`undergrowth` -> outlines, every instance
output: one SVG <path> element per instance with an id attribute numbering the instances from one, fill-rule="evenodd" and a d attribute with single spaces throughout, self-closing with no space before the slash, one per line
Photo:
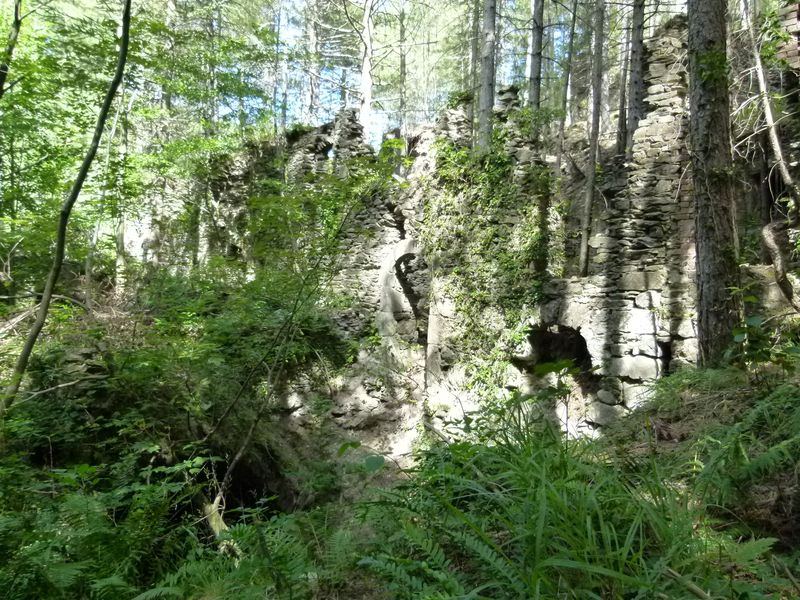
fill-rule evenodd
<path id="1" fill-rule="evenodd" d="M 709 477 L 737 479 L 716 461 L 719 453 L 708 449 L 706 462 L 694 477 L 684 477 L 652 451 L 641 456 L 615 455 L 606 449 L 622 440 L 585 441 L 567 440 L 535 406 L 515 398 L 504 413 L 512 417 L 495 421 L 492 435 L 481 441 L 462 440 L 423 453 L 412 481 L 384 494 L 368 508 L 377 523 L 393 523 L 382 532 L 389 544 L 360 563 L 383 578 L 393 598 L 788 598 L 800 593 L 781 562 L 772 562 L 768 553 L 776 541 L 757 530 L 723 525 L 718 518 L 722 495 L 706 483 Z M 762 400 L 770 405 L 774 400 L 770 395 Z M 753 415 L 765 413 L 762 405 Z"/>
<path id="2" fill-rule="evenodd" d="M 52 436 L 18 417 L 5 424 L 6 448 L 42 440 L 33 454 L 17 450 L 0 460 L 0 585 L 6 598 L 220 598 L 363 599 L 682 598 L 745 599 L 798 597 L 798 555 L 797 449 L 800 442 L 800 387 L 791 374 L 753 379 L 753 373 L 733 367 L 721 370 L 686 370 L 663 380 L 656 388 L 652 405 L 626 418 L 599 440 L 566 439 L 549 416 L 548 402 L 566 388 L 548 389 L 540 399 L 511 395 L 485 414 L 473 416 L 466 433 L 449 443 L 436 442 L 418 453 L 416 466 L 396 474 L 393 487 L 369 490 L 360 502 L 333 500 L 295 512 L 280 511 L 267 496 L 226 514 L 230 527 L 216 538 L 203 522 L 199 505 L 211 490 L 216 456 L 204 454 L 166 462 L 157 443 L 126 438 L 137 425 L 132 415 L 121 410 L 97 422 L 76 426 L 79 411 L 64 413 L 81 450 L 67 456 L 62 453 L 70 428 L 48 421 Z M 116 443 L 102 433 L 113 425 L 121 437 Z M 370 460 L 366 470 L 376 471 L 384 462 Z M 89 400 L 80 406 L 90 415 L 94 404 Z M 94 401 L 109 401 L 97 389 Z M 91 434 L 101 446 L 89 448 Z M 340 455 L 358 447 L 350 443 Z"/>

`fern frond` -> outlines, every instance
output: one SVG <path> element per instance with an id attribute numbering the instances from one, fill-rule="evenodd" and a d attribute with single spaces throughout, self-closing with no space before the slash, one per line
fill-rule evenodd
<path id="1" fill-rule="evenodd" d="M 140 594 L 133 598 L 133 600 L 156 600 L 166 598 L 179 598 L 183 597 L 183 591 L 181 588 L 173 587 L 157 587 Z"/>

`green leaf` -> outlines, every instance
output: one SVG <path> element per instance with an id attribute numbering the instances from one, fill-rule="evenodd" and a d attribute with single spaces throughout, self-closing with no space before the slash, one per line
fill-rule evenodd
<path id="1" fill-rule="evenodd" d="M 357 441 L 350 441 L 342 444 L 337 451 L 337 455 L 340 457 L 344 455 L 348 450 L 352 449 L 356 449 L 361 446 L 361 442 Z"/>
<path id="2" fill-rule="evenodd" d="M 535 366 L 534 371 L 537 376 L 542 376 L 554 373 L 559 373 L 574 366 L 574 362 L 570 359 L 563 359 L 558 361 L 539 364 Z"/>
<path id="3" fill-rule="evenodd" d="M 737 544 L 731 549 L 730 554 L 732 561 L 741 566 L 746 566 L 760 556 L 769 551 L 778 540 L 775 538 L 763 538 Z"/>
<path id="4" fill-rule="evenodd" d="M 133 600 L 154 600 L 154 599 L 182 597 L 183 593 L 181 589 L 176 587 L 165 587 L 163 586 L 154 588 L 136 596 Z"/>
<path id="5" fill-rule="evenodd" d="M 371 455 L 366 458 L 364 464 L 365 468 L 368 473 L 372 473 L 377 471 L 381 469 L 385 464 L 385 460 L 383 456 L 379 455 Z"/>
<path id="6" fill-rule="evenodd" d="M 760 327 L 764 322 L 764 317 L 760 315 L 753 315 L 755 316 L 748 317 L 745 321 L 748 327 Z"/>

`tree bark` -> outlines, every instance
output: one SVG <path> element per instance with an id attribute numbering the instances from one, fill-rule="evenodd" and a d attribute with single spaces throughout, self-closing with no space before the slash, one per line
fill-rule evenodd
<path id="1" fill-rule="evenodd" d="M 373 87 L 372 63 L 373 55 L 373 21 L 372 14 L 374 7 L 374 0 L 364 0 L 364 13 L 362 21 L 361 36 L 363 50 L 361 67 L 360 90 L 361 102 L 360 106 L 359 121 L 363 127 L 365 136 L 367 136 L 370 130 L 372 117 Z"/>
<path id="2" fill-rule="evenodd" d="M 131 0 L 126 0 L 122 20 L 122 32 L 116 69 L 98 116 L 92 140 L 69 194 L 63 204 L 60 212 L 54 258 L 45 286 L 37 315 L 13 370 L 11 380 L 0 402 L 0 420 L 15 400 L 31 354 L 45 323 L 56 283 L 64 261 L 67 230 L 72 210 L 78 199 L 84 183 L 97 153 L 108 116 L 116 93 L 122 81 L 127 60 L 130 37 L 131 9 Z"/>
<path id="3" fill-rule="evenodd" d="M 491 146 L 493 123 L 494 91 L 495 82 L 496 0 L 485 0 L 482 36 L 480 101 L 479 99 L 479 118 L 477 147 L 480 152 L 488 152 Z"/>
<path id="4" fill-rule="evenodd" d="M 478 68 L 480 48 L 480 0 L 473 0 L 472 7 L 470 50 L 470 92 L 471 98 L 468 106 L 467 117 L 471 125 L 471 131 L 474 135 L 475 115 L 477 104 L 477 97 L 479 90 L 478 76 L 479 72 Z"/>
<path id="5" fill-rule="evenodd" d="M 406 96 L 407 74 L 407 55 L 408 51 L 406 46 L 407 42 L 406 20 L 407 16 L 405 10 L 401 9 L 398 16 L 399 24 L 399 40 L 400 44 L 399 69 L 399 104 L 398 108 L 399 118 L 399 127 L 401 134 L 405 134 L 406 114 L 407 105 Z"/>
<path id="6" fill-rule="evenodd" d="M 742 318 L 741 301 L 730 289 L 739 287 L 738 247 L 735 223 L 735 186 L 733 177 L 730 138 L 730 117 L 727 66 L 727 0 L 688 0 L 689 37 L 690 115 L 690 133 L 694 188 L 696 253 L 699 362 L 703 367 L 720 363 L 732 338 L 733 330 Z"/>
<path id="7" fill-rule="evenodd" d="M 570 83 L 572 72 L 572 66 L 573 58 L 578 5 L 578 0 L 573 0 L 572 7 L 572 15 L 566 56 L 565 60 L 564 73 L 563 90 L 561 102 L 561 115 L 559 125 L 558 149 L 556 161 L 556 173 L 560 176 L 563 154 L 565 130 L 568 114 L 568 108 L 570 92 Z"/>
<path id="8" fill-rule="evenodd" d="M 0 101 L 5 93 L 9 88 L 6 85 L 7 78 L 9 73 L 14 51 L 18 40 L 22 22 L 22 0 L 15 0 L 14 9 L 14 15 L 5 50 L 0 61 Z"/>
<path id="9" fill-rule="evenodd" d="M 620 74 L 620 86 L 617 129 L 617 155 L 625 154 L 625 150 L 627 141 L 627 85 L 630 62 L 631 34 L 631 24 L 629 18 L 623 51 L 624 55 L 623 62 Z"/>
<path id="10" fill-rule="evenodd" d="M 318 0 L 309 0 L 308 5 L 308 12 L 306 22 L 306 31 L 309 55 L 308 66 L 309 73 L 308 90 L 308 95 L 306 103 L 306 122 L 315 124 L 319 115 L 321 70 L 320 57 L 320 37 L 318 29 L 319 11 Z"/>
<path id="11" fill-rule="evenodd" d="M 632 157 L 633 136 L 643 115 L 644 109 L 644 34 L 645 12 L 645 0 L 634 0 L 633 8 L 631 16 L 630 45 L 630 53 L 627 98 L 628 96 L 625 152 L 628 159 Z"/>
<path id="12" fill-rule="evenodd" d="M 596 178 L 596 167 L 598 152 L 602 97 L 603 57 L 603 49 L 605 14 L 604 0 L 596 0 L 594 20 L 594 36 L 592 78 L 592 111 L 589 146 L 589 154 L 587 165 L 585 197 L 582 216 L 579 264 L 579 271 L 581 276 L 586 276 L 588 272 L 589 252 L 589 239 L 591 232 L 592 213 Z"/>
<path id="13" fill-rule="evenodd" d="M 533 111 L 539 111 L 541 103 L 542 63 L 542 57 L 544 30 L 544 0 L 531 0 L 531 17 L 532 21 L 531 30 L 531 38 L 529 60 L 528 103 L 528 107 Z"/>

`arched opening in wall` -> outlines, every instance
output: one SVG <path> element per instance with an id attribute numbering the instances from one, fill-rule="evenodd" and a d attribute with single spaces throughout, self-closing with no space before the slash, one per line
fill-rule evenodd
<path id="1" fill-rule="evenodd" d="M 579 328 L 574 328 L 562 325 L 549 326 L 535 326 L 527 334 L 528 345 L 527 352 L 523 355 L 518 355 L 511 358 L 511 363 L 521 371 L 535 375 L 543 365 L 557 364 L 569 361 L 575 370 L 575 379 L 584 394 L 597 389 L 600 378 L 592 373 L 592 357 L 589 352 L 587 342 L 581 333 Z"/>
<path id="2" fill-rule="evenodd" d="M 416 325 L 416 342 L 422 345 L 427 344 L 427 331 L 428 311 L 425 299 L 427 295 L 427 275 L 428 265 L 420 256 L 414 253 L 405 253 L 395 261 L 394 269 L 395 275 L 411 308 Z"/>
<path id="3" fill-rule="evenodd" d="M 571 437 L 590 435 L 597 429 L 598 419 L 593 412 L 593 406 L 601 387 L 602 377 L 594 372 L 592 357 L 589 351 L 587 340 L 578 328 L 561 325 L 532 327 L 527 336 L 528 344 L 524 355 L 512 357 L 511 363 L 519 370 L 527 375 L 531 394 L 535 396 L 539 390 L 559 390 L 555 396 L 547 392 L 548 403 L 538 407 L 547 411 L 565 434 Z"/>

